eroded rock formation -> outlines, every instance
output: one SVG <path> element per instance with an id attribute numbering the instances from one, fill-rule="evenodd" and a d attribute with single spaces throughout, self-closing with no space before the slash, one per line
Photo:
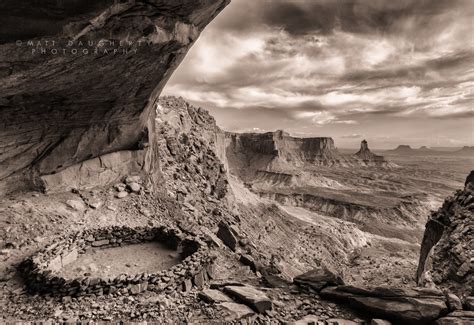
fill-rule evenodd
<path id="1" fill-rule="evenodd" d="M 464 190 L 457 191 L 453 196 L 446 199 L 442 207 L 431 215 L 427 223 L 421 247 L 420 258 L 417 273 L 417 279 L 419 283 L 429 285 L 433 282 L 438 286 L 452 290 L 461 296 L 474 296 L 474 270 L 473 266 L 474 254 L 473 238 L 474 232 L 473 222 L 474 206 L 474 171 L 467 177 Z"/>
<path id="2" fill-rule="evenodd" d="M 255 172 L 268 170 L 277 171 L 283 171 L 293 169 L 307 165 L 320 166 L 347 166 L 349 162 L 336 149 L 332 138 L 328 137 L 301 138 L 293 137 L 281 130 L 273 132 L 261 133 L 226 133 L 226 156 L 230 170 L 244 179 L 255 176 Z"/>
<path id="3" fill-rule="evenodd" d="M 156 102 L 161 90 L 172 73 L 205 26 L 226 6 L 229 0 L 136 0 L 120 1 L 104 0 L 96 1 L 76 0 L 39 2 L 6 0 L 0 3 L 0 68 L 0 194 L 20 188 L 42 186 L 41 176 L 54 174 L 73 166 L 80 170 L 82 162 L 108 154 L 125 151 L 125 158 L 130 157 L 129 151 L 145 151 L 145 154 L 133 154 L 138 160 L 132 167 L 137 171 L 154 169 L 153 149 L 154 118 Z M 99 159 L 96 164 L 99 173 L 110 168 Z M 113 168 L 117 175 L 122 167 Z M 92 177 L 96 177 L 98 172 L 91 172 Z"/>
<path id="4" fill-rule="evenodd" d="M 364 164 L 368 166 L 394 167 L 397 166 L 393 163 L 386 160 L 383 156 L 377 155 L 371 152 L 368 146 L 368 142 L 366 140 L 362 140 L 360 150 L 352 156 L 356 159 L 361 161 L 361 164 Z"/>

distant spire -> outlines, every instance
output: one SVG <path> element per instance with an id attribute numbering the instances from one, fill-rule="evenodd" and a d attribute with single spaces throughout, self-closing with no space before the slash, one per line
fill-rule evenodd
<path id="1" fill-rule="evenodd" d="M 367 151 L 368 149 L 368 144 L 366 140 L 365 139 L 361 141 L 361 146 L 360 151 Z"/>

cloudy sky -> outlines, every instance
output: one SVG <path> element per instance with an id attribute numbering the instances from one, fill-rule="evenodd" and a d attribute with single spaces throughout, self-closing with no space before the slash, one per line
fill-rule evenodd
<path id="1" fill-rule="evenodd" d="M 362 138 L 366 138 L 372 148 L 390 148 L 400 144 L 439 146 L 474 145 L 474 0 L 233 0 L 231 4 L 208 26 L 165 88 L 164 94 L 181 96 L 211 112 L 223 129 L 234 131 L 269 131 L 281 128 L 297 136 L 333 136 L 338 147 L 357 147 Z"/>

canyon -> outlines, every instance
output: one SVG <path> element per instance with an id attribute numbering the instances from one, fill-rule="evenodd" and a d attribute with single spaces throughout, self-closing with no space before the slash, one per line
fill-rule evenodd
<path id="1" fill-rule="evenodd" d="M 0 321 L 115 321 L 187 322 L 210 323 L 217 321 L 258 324 L 279 323 L 370 324 L 441 324 L 473 322 L 472 263 L 472 235 L 473 191 L 471 157 L 395 154 L 383 156 L 372 152 L 364 139 L 359 150 L 342 151 L 330 136 L 298 138 L 282 130 L 264 133 L 240 133 L 223 131 L 206 109 L 193 106 L 182 98 L 159 96 L 171 74 L 208 23 L 228 4 L 227 0 L 96 1 L 93 5 L 84 0 L 50 1 L 45 7 L 35 2 L 4 0 L 0 5 L 0 20 L 4 26 L 0 33 L 0 179 Z M 44 41 L 51 39 L 60 42 L 111 39 L 118 43 L 106 45 L 111 52 L 120 41 L 147 45 L 125 55 L 87 55 L 54 57 L 51 52 L 38 56 L 27 45 L 28 40 Z M 178 261 L 174 254 L 163 259 L 174 259 L 165 270 L 141 270 L 139 265 L 129 264 L 157 231 L 169 245 L 168 236 L 194 251 Z M 53 273 L 70 264 L 75 267 L 71 282 Z M 103 269 L 132 273 L 120 274 L 94 269 L 94 254 L 105 257 Z M 124 247 L 123 240 L 135 244 Z"/>

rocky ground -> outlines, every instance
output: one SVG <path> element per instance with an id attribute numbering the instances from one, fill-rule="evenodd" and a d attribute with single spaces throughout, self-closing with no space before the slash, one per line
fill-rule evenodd
<path id="1" fill-rule="evenodd" d="M 68 192 L 58 193 L 23 192 L 9 195 L 0 201 L 0 315 L 2 321 L 33 320 L 75 321 L 79 320 L 110 321 L 156 321 L 166 323 L 219 323 L 224 320 L 230 323 L 253 323 L 257 324 L 301 322 L 305 324 L 315 320 L 332 324 L 350 324 L 367 322 L 377 316 L 366 312 L 361 315 L 339 303 L 335 304 L 329 294 L 321 291 L 326 286 L 341 285 L 332 277 L 341 276 L 348 285 L 388 285 L 407 288 L 415 286 L 415 267 L 419 247 L 416 240 L 395 239 L 363 229 L 355 221 L 292 205 L 288 205 L 260 196 L 229 171 L 224 152 L 225 138 L 208 113 L 176 98 L 163 98 L 158 106 L 156 125 L 161 180 L 158 186 L 143 176 L 131 175 L 119 183 L 87 190 L 74 189 Z M 142 226 L 174 225 L 186 232 L 211 238 L 216 244 L 216 276 L 203 286 L 158 293 L 146 291 L 137 295 L 118 297 L 109 295 L 77 297 L 58 297 L 28 294 L 15 268 L 20 262 L 58 237 L 82 229 L 104 227 L 111 225 Z M 442 294 L 430 293 L 436 298 L 439 316 L 448 311 Z M 408 302 L 407 308 L 421 308 L 409 291 L 399 291 Z M 387 306 L 386 297 L 374 290 L 363 293 Z M 313 269 L 324 271 L 298 282 L 292 280 Z M 351 177 L 332 181 L 347 187 L 355 182 Z M 389 184 L 396 176 L 391 174 L 381 184 Z M 363 188 L 368 189 L 375 180 L 367 179 Z M 339 170 L 340 175 L 349 175 Z"/>

